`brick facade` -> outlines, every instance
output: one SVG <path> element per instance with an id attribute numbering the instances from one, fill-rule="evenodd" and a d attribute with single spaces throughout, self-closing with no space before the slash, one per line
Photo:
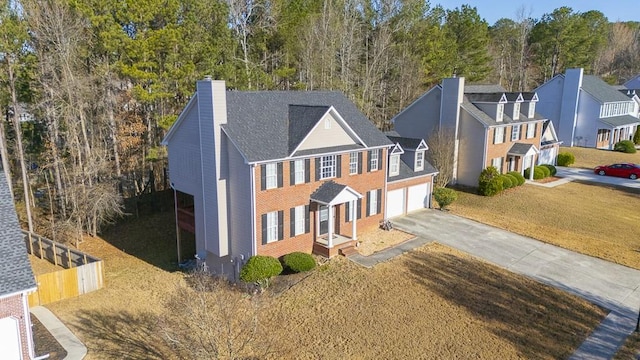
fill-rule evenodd
<path id="1" fill-rule="evenodd" d="M 31 359 L 29 349 L 32 340 L 30 337 L 31 332 L 30 331 L 31 322 L 30 318 L 25 318 L 25 311 L 28 317 L 30 313 L 24 307 L 23 297 L 28 296 L 25 293 L 0 299 L 0 319 L 12 317 L 18 320 L 20 331 L 20 340 L 21 342 L 23 359 Z"/>
<path id="2" fill-rule="evenodd" d="M 315 157 L 310 157 L 310 182 L 294 185 L 289 185 L 290 161 L 282 161 L 283 187 L 265 190 L 261 190 L 261 166 L 256 166 L 255 177 L 256 191 L 256 238 L 257 254 L 277 257 L 296 251 L 312 253 L 317 231 L 318 204 L 310 201 L 310 196 L 325 182 L 330 180 L 348 186 L 363 196 L 361 207 L 361 218 L 357 220 L 357 233 L 376 225 L 383 219 L 385 204 L 384 190 L 388 149 L 384 148 L 379 159 L 379 170 L 367 172 L 368 154 L 366 150 L 362 151 L 362 173 L 349 175 L 349 152 L 342 153 L 341 168 L 341 177 L 323 180 L 315 182 Z M 283 239 L 266 244 L 262 244 L 262 215 L 273 211 L 283 211 Z M 310 210 L 309 221 L 309 232 L 291 238 L 290 209 L 302 205 L 308 205 Z M 341 204 L 334 207 L 335 218 L 334 233 L 348 237 L 352 237 L 352 222 L 347 222 L 345 217 L 346 205 Z M 377 201 L 381 202 L 381 213 L 366 217 L 367 197 L 367 191 L 382 189 L 382 197 Z"/>
<path id="3" fill-rule="evenodd" d="M 502 157 L 502 172 L 505 173 L 508 171 L 508 152 L 515 142 L 535 145 L 539 151 L 540 141 L 542 133 L 542 123 L 537 122 L 535 136 L 529 139 L 526 138 L 526 127 L 532 123 L 521 123 L 520 138 L 519 140 L 512 141 L 511 137 L 513 125 L 504 126 L 505 136 L 505 141 L 500 144 L 494 144 L 495 127 L 488 129 L 487 144 L 485 145 L 486 153 L 486 162 L 484 167 L 492 166 L 492 159 Z M 515 171 L 520 171 L 523 163 L 522 157 L 517 157 L 517 162 Z"/>

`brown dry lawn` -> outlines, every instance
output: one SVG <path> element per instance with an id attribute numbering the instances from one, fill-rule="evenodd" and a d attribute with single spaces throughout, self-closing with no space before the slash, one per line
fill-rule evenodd
<path id="1" fill-rule="evenodd" d="M 593 168 L 600 165 L 606 165 L 616 163 L 631 163 L 640 164 L 640 150 L 634 154 L 629 154 L 611 151 L 589 148 L 571 147 L 573 148 L 562 147 L 559 152 L 569 152 L 575 155 L 576 161 L 571 167 L 579 167 L 592 169 Z"/>
<path id="2" fill-rule="evenodd" d="M 279 340 L 274 358 L 297 359 L 430 358 L 473 358 L 496 359 L 536 358 L 547 359 L 566 358 L 577 347 L 605 315 L 602 310 L 576 297 L 482 262 L 440 245 L 432 244 L 370 269 L 363 268 L 341 257 L 333 259 L 296 283 L 290 283 L 296 276 L 281 276 L 265 294 L 261 314 L 262 325 Z M 160 351 L 158 334 L 152 331 L 158 313 L 163 312 L 163 302 L 184 275 L 173 271 L 174 252 L 172 214 L 166 212 L 122 223 L 101 238 L 87 238 L 81 249 L 104 259 L 106 270 L 106 288 L 84 296 L 48 305 L 89 348 L 88 359 L 130 358 L 135 359 L 164 359 L 168 356 Z"/>

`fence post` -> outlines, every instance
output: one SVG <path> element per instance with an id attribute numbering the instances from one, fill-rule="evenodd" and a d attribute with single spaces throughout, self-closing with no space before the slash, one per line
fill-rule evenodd
<path id="1" fill-rule="evenodd" d="M 70 269 L 71 268 L 73 267 L 71 259 L 71 253 L 70 248 L 67 248 L 68 264 Z"/>
<path id="2" fill-rule="evenodd" d="M 55 242 L 52 242 L 53 255 L 54 263 L 57 267 L 58 266 L 57 259 L 57 254 L 56 249 Z"/>
<path id="3" fill-rule="evenodd" d="M 88 264 L 87 263 L 87 258 L 86 253 L 83 253 L 84 265 Z"/>
<path id="4" fill-rule="evenodd" d="M 43 255 L 42 242 L 41 237 L 38 236 L 39 247 L 40 259 L 43 259 Z"/>
<path id="5" fill-rule="evenodd" d="M 33 248 L 31 232 L 29 232 L 27 237 L 28 237 L 29 244 L 30 254 L 33 254 Z"/>

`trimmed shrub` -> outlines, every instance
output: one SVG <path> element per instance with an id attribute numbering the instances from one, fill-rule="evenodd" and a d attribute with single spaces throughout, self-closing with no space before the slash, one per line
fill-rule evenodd
<path id="1" fill-rule="evenodd" d="M 505 175 L 511 182 L 511 187 L 515 187 L 519 186 L 519 183 L 518 178 L 517 178 L 513 175 L 509 173 L 505 174 Z"/>
<path id="2" fill-rule="evenodd" d="M 445 208 L 456 200 L 458 196 L 456 191 L 452 189 L 441 187 L 434 189 L 433 194 L 434 198 L 438 204 L 440 210 L 444 210 Z"/>
<path id="3" fill-rule="evenodd" d="M 493 196 L 499 193 L 503 190 L 503 186 L 502 179 L 496 168 L 492 166 L 489 166 L 480 173 L 479 180 L 478 194 L 485 196 Z"/>
<path id="4" fill-rule="evenodd" d="M 545 172 L 543 169 L 549 170 L 545 168 L 539 166 L 535 166 L 534 168 L 533 179 L 535 180 L 539 180 L 545 178 Z M 530 174 L 531 168 L 527 168 L 524 172 L 524 176 L 527 180 L 528 179 L 530 178 Z"/>
<path id="5" fill-rule="evenodd" d="M 544 165 L 539 165 L 546 168 L 550 171 L 550 176 L 555 176 L 557 172 L 557 171 L 556 167 L 550 164 L 542 164 Z"/>
<path id="6" fill-rule="evenodd" d="M 516 183 L 518 187 L 519 186 L 523 185 L 525 182 L 526 181 L 523 175 L 516 171 L 512 171 L 507 173 L 507 174 L 513 176 L 517 181 Z"/>
<path id="7" fill-rule="evenodd" d="M 562 166 L 564 167 L 572 165 L 575 161 L 575 157 L 572 153 L 566 152 L 560 152 L 557 157 L 557 164 L 558 166 Z"/>
<path id="8" fill-rule="evenodd" d="M 638 126 L 635 132 L 633 137 L 633 141 L 636 145 L 640 145 L 640 126 Z"/>
<path id="9" fill-rule="evenodd" d="M 503 185 L 503 189 L 505 190 L 513 187 L 514 185 L 514 183 L 509 175 L 505 174 L 503 174 L 499 177 L 502 179 Z"/>
<path id="10" fill-rule="evenodd" d="M 262 289 L 269 287 L 269 280 L 273 277 L 278 275 L 284 270 L 279 260 L 270 256 L 265 256 L 257 255 L 249 258 L 246 264 L 242 268 L 240 272 L 240 279 L 245 282 L 256 283 Z"/>
<path id="11" fill-rule="evenodd" d="M 297 273 L 301 272 L 305 272 L 311 270 L 315 268 L 316 264 L 315 260 L 311 254 L 300 252 L 295 252 L 288 254 L 284 255 L 283 262 L 284 266 L 293 272 Z"/>
<path id="12" fill-rule="evenodd" d="M 614 151 L 616 151 L 626 153 L 636 153 L 635 145 L 632 141 L 628 140 L 624 140 L 617 142 L 614 146 Z"/>
<path id="13" fill-rule="evenodd" d="M 551 175 L 551 171 L 547 167 L 541 166 L 535 166 L 535 168 L 539 168 L 544 174 L 544 178 L 549 177 Z M 534 175 L 535 177 L 535 172 Z"/>

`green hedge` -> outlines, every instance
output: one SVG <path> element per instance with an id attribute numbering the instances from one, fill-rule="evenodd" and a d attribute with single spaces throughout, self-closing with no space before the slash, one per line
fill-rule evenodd
<path id="1" fill-rule="evenodd" d="M 504 190 L 514 187 L 514 183 L 509 175 L 505 174 L 502 174 L 500 177 L 502 181 Z"/>
<path id="2" fill-rule="evenodd" d="M 624 140 L 617 142 L 614 146 L 614 151 L 616 151 L 626 153 L 636 153 L 635 144 L 630 140 Z"/>
<path id="3" fill-rule="evenodd" d="M 512 171 L 507 173 L 507 174 L 513 176 L 517 181 L 517 186 L 520 186 L 524 184 L 526 180 L 525 179 L 523 175 L 516 171 Z"/>
<path id="4" fill-rule="evenodd" d="M 539 166 L 535 166 L 534 168 L 533 179 L 535 180 L 539 180 L 545 178 L 547 175 L 549 170 L 543 167 Z M 531 168 L 527 168 L 524 172 L 524 176 L 527 180 L 528 179 L 530 178 L 530 174 Z"/>
<path id="5" fill-rule="evenodd" d="M 300 252 L 294 252 L 283 256 L 283 262 L 284 266 L 293 272 L 297 273 L 301 272 L 305 272 L 311 270 L 315 268 L 316 264 L 315 260 L 311 254 Z"/>
<path id="6" fill-rule="evenodd" d="M 562 166 L 564 167 L 572 165 L 575 161 L 575 157 L 572 153 L 566 152 L 562 152 L 558 154 L 557 159 L 557 164 L 558 166 Z"/>
<path id="7" fill-rule="evenodd" d="M 544 175 L 543 178 L 549 177 L 551 174 L 551 173 L 550 169 L 544 166 L 535 166 L 536 170 L 538 168 L 542 171 Z M 534 175 L 535 177 L 535 172 Z"/>
<path id="8" fill-rule="evenodd" d="M 489 166 L 481 172 L 478 182 L 478 191 L 480 195 L 487 196 L 493 196 L 499 193 L 503 190 L 503 184 L 502 179 L 496 168 L 492 166 Z"/>
<path id="9" fill-rule="evenodd" d="M 638 126 L 633 137 L 633 141 L 636 145 L 640 145 L 640 126 Z"/>
<path id="10" fill-rule="evenodd" d="M 256 255 L 249 258 L 246 264 L 242 268 L 240 272 L 240 279 L 245 282 L 256 283 L 262 288 L 268 287 L 269 283 L 269 279 L 280 274 L 284 270 L 279 260 L 273 257 L 269 256 Z"/>
<path id="11" fill-rule="evenodd" d="M 557 172 L 557 171 L 556 167 L 550 164 L 543 164 L 539 166 L 541 166 L 547 168 L 550 172 L 550 176 L 555 176 Z"/>
<path id="12" fill-rule="evenodd" d="M 438 204 L 439 208 L 443 210 L 457 199 L 458 196 L 456 191 L 452 189 L 440 187 L 434 190 L 433 193 L 434 198 Z"/>

